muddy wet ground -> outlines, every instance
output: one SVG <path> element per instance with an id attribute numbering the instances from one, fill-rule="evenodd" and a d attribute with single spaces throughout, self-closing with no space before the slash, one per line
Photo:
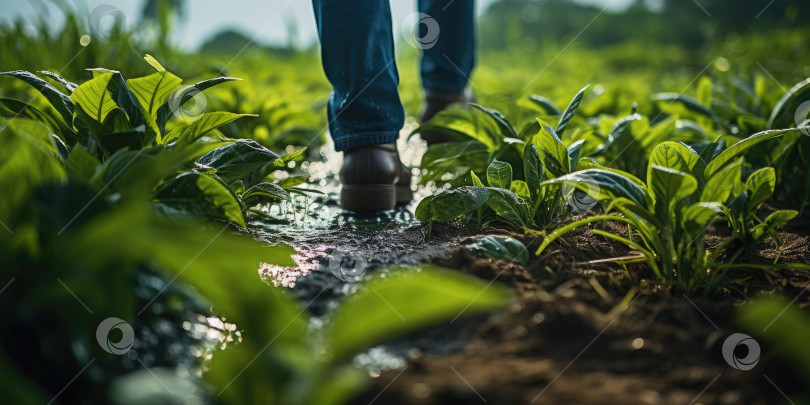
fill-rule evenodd
<path id="1" fill-rule="evenodd" d="M 810 399 L 810 392 L 781 354 L 763 344 L 760 362 L 752 371 L 739 371 L 727 365 L 720 350 L 725 337 L 741 330 L 734 322 L 734 312 L 748 298 L 734 293 L 712 298 L 688 297 L 642 281 L 649 276 L 641 264 L 621 266 L 600 260 L 633 254 L 627 248 L 594 236 L 587 228 L 572 233 L 526 266 L 513 262 L 481 258 L 461 247 L 464 241 L 483 235 L 479 230 L 445 223 L 435 227 L 428 243 L 412 213 L 416 203 L 379 215 L 360 217 L 343 213 L 336 203 L 335 156 L 324 156 L 329 163 L 310 171 L 325 195 L 302 198 L 268 214 L 279 218 L 278 225 L 264 220 L 256 236 L 269 242 L 287 242 L 300 251 L 299 269 L 264 269 L 291 288 L 316 317 L 325 317 L 341 298 L 352 293 L 365 275 L 395 264 L 433 263 L 514 288 L 518 297 L 510 308 L 502 312 L 458 319 L 426 331 L 416 332 L 371 349 L 353 359 L 356 365 L 367 369 L 375 381 L 368 391 L 353 402 L 359 404 L 575 404 L 760 404 L 801 403 Z M 767 263 L 780 253 L 783 261 L 810 264 L 810 228 L 807 215 L 783 228 L 781 253 L 771 241 L 746 257 L 752 262 Z M 807 273 L 798 271 L 757 272 L 746 294 L 781 292 L 803 307 L 810 305 L 810 295 L 803 294 L 810 283 Z M 406 164 L 415 165 L 421 152 L 419 141 L 399 142 Z M 492 231 L 521 239 L 533 253 L 540 240 L 502 230 Z M 433 189 L 420 188 L 416 194 L 416 202 Z"/>

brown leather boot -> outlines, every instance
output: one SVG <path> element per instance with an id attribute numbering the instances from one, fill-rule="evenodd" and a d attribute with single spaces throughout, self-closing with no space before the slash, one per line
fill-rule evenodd
<path id="1" fill-rule="evenodd" d="M 425 98 L 420 118 L 420 123 L 425 123 L 441 111 L 446 109 L 454 104 L 464 104 L 470 102 L 474 102 L 474 96 L 470 90 L 467 88 L 464 92 L 452 94 L 437 93 L 425 90 Z M 419 134 L 429 145 L 438 143 L 447 142 L 456 140 L 456 138 L 443 133 L 432 131 L 426 131 Z"/>
<path id="2" fill-rule="evenodd" d="M 390 210 L 394 208 L 397 203 L 406 203 L 411 200 L 410 183 L 410 174 L 400 161 L 397 148 L 395 143 L 365 146 L 345 151 L 343 165 L 340 172 L 340 177 L 342 184 L 340 204 L 345 210 L 364 213 Z"/>

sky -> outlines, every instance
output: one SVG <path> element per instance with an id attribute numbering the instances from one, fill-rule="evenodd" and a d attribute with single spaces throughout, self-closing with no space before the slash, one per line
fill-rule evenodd
<path id="1" fill-rule="evenodd" d="M 173 38 L 173 42 L 189 50 L 195 49 L 213 35 L 224 29 L 235 29 L 250 37 L 255 36 L 257 42 L 269 44 L 288 44 L 290 40 L 290 27 L 295 27 L 295 45 L 305 46 L 314 43 L 316 36 L 311 0 L 187 0 L 185 21 L 178 27 Z M 60 13 L 48 0 L 0 0 L 0 23 L 7 23 L 20 17 L 29 20 L 43 14 L 58 28 L 61 20 Z M 90 15 L 92 10 L 102 5 L 109 5 L 119 9 L 129 28 L 137 24 L 143 0 L 67 0 L 85 15 Z M 415 11 L 416 0 L 390 0 L 395 30 L 399 30 L 399 24 Z M 634 0 L 576 0 L 582 3 L 593 4 L 619 10 L 630 4 Z M 479 15 L 495 0 L 477 0 L 477 8 Z"/>

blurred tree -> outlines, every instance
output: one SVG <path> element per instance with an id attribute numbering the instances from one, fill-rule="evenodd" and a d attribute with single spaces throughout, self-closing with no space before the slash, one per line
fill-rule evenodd
<path id="1" fill-rule="evenodd" d="M 695 2 L 679 0 L 661 0 L 660 7 L 651 8 L 649 1 L 637 0 L 622 12 L 603 10 L 603 6 L 585 5 L 572 0 L 496 0 L 485 13 L 480 22 L 480 41 L 483 49 L 492 49 L 515 45 L 516 41 L 531 44 L 540 44 L 547 41 L 564 42 L 576 37 L 579 42 L 592 46 L 603 46 L 633 40 L 649 43 L 667 43 L 694 49 L 713 44 L 725 26 L 731 23 L 747 31 L 763 31 L 775 28 L 788 28 L 807 23 L 798 18 L 800 6 L 807 0 L 768 0 L 743 2 L 735 0 L 699 0 Z"/>

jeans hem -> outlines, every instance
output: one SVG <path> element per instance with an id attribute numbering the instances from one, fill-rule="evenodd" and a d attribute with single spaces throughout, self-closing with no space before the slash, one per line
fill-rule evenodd
<path id="1" fill-rule="evenodd" d="M 395 142 L 398 138 L 398 132 L 390 134 L 382 134 L 378 133 L 353 135 L 348 137 L 334 140 L 335 144 L 335 150 L 339 152 L 342 151 L 353 149 L 364 146 L 382 144 Z"/>

